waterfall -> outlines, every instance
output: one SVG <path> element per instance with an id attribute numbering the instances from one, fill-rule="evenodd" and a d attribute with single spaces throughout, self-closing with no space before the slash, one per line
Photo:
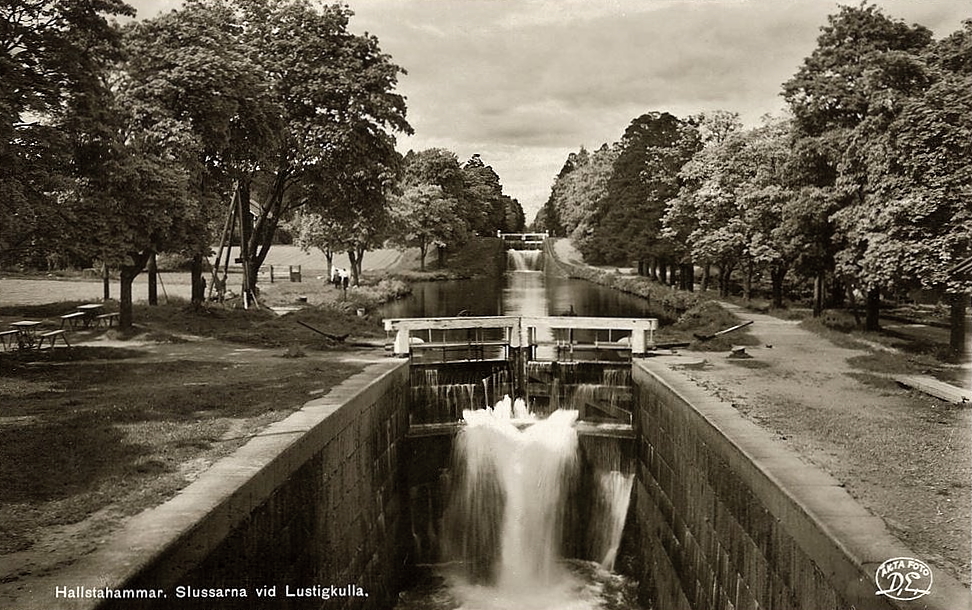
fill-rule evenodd
<path id="1" fill-rule="evenodd" d="M 507 250 L 508 269 L 515 271 L 535 271 L 542 270 L 542 251 L 538 250 Z"/>
<path id="2" fill-rule="evenodd" d="M 457 421 L 464 411 L 475 407 L 476 401 L 477 384 L 471 383 L 452 383 L 444 384 L 440 382 L 439 371 L 431 368 L 421 372 L 423 376 L 423 382 L 411 388 L 413 412 L 410 416 L 415 423 L 450 421 Z"/>
<path id="3" fill-rule="evenodd" d="M 515 424 L 514 414 L 521 415 L 526 403 L 515 404 L 507 397 L 492 409 L 464 412 L 465 425 L 457 440 L 455 456 L 458 479 L 446 517 L 446 558 L 465 564 L 467 576 L 473 582 L 492 584 L 503 590 L 517 590 L 558 581 L 567 493 L 577 467 L 577 434 L 573 427 L 578 412 L 561 410 L 520 430 Z"/>
<path id="4" fill-rule="evenodd" d="M 625 474 L 617 470 L 601 471 L 596 473 L 597 487 L 592 521 L 603 525 L 592 530 L 592 553 L 602 567 L 608 570 L 613 570 L 622 536 L 633 484 L 634 473 Z"/>

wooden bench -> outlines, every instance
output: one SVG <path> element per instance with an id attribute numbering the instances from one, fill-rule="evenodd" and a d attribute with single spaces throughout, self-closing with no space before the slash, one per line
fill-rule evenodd
<path id="1" fill-rule="evenodd" d="M 95 319 L 96 324 L 100 326 L 103 322 L 106 327 L 112 327 L 113 321 L 118 319 L 120 315 L 119 312 L 111 312 L 109 313 L 101 314 L 96 316 Z"/>
<path id="2" fill-rule="evenodd" d="M 52 350 L 55 346 L 56 341 L 59 336 L 66 346 L 70 347 L 66 334 L 66 330 L 62 329 L 58 329 L 38 334 L 38 339 L 37 348 L 42 349 L 46 341 Z"/>
<path id="3" fill-rule="evenodd" d="M 69 323 L 72 327 L 76 327 L 79 322 L 84 322 L 86 317 L 86 313 L 81 311 L 77 311 L 71 313 L 62 315 L 60 316 L 61 322 L 61 328 L 64 328 L 65 322 Z"/>
<path id="4" fill-rule="evenodd" d="M 0 344 L 5 352 L 19 345 L 18 340 L 19 331 L 14 329 L 10 330 L 0 331 Z"/>

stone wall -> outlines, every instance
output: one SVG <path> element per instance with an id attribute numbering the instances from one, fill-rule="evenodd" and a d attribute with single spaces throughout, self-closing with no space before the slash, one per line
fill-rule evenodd
<path id="1" fill-rule="evenodd" d="M 136 516 L 112 543 L 58 576 L 57 584 L 94 590 L 106 587 L 124 592 L 153 592 L 165 596 L 157 599 L 122 599 L 99 606 L 96 599 L 67 599 L 44 595 L 44 608 L 271 608 L 275 610 L 319 608 L 363 609 L 391 607 L 398 593 L 407 538 L 407 508 L 399 460 L 408 426 L 407 408 L 409 373 L 407 361 L 389 360 L 368 367 L 282 421 L 268 427 L 231 456 L 218 462 L 168 503 Z M 238 595 L 242 588 L 247 598 L 220 599 L 219 594 Z M 265 598 L 257 592 L 268 587 Z"/>
<path id="2" fill-rule="evenodd" d="M 910 608 L 969 608 L 969 591 L 947 575 L 936 571 L 931 594 L 914 601 L 897 602 L 876 594 L 875 569 L 888 558 L 917 557 L 887 532 L 883 522 L 854 501 L 836 479 L 803 461 L 764 430 L 745 419 L 733 407 L 714 398 L 659 359 L 636 361 L 632 370 L 637 392 L 634 422 L 637 438 L 637 474 L 625 548 L 634 558 L 627 566 L 640 581 L 641 601 L 653 608 L 666 610 L 777 609 L 827 610 Z"/>

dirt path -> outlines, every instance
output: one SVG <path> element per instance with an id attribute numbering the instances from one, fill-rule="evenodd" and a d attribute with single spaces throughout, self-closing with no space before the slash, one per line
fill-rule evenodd
<path id="1" fill-rule="evenodd" d="M 968 587 L 970 580 L 968 571 L 970 506 L 972 411 L 903 388 L 879 374 L 870 374 L 854 367 L 854 360 L 870 352 L 839 347 L 791 322 L 724 304 L 744 320 L 754 320 L 751 330 L 762 345 L 745 349 L 752 359 L 733 359 L 724 354 L 682 352 L 684 356 L 707 361 L 702 369 L 688 372 L 697 382 L 733 404 L 749 418 L 774 433 L 803 457 L 845 483 L 848 491 L 868 509 L 885 520 L 889 530 L 924 559 L 951 573 Z"/>

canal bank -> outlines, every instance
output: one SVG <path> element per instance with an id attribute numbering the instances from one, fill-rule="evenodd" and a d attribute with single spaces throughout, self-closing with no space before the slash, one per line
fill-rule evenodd
<path id="1" fill-rule="evenodd" d="M 822 577 L 813 577 L 814 570 L 792 570 L 795 554 L 782 554 L 774 545 L 784 544 L 785 538 L 777 531 L 772 529 L 768 537 L 759 532 L 769 521 L 738 516 L 755 504 L 749 500 L 759 495 L 765 486 L 757 478 L 755 483 L 749 480 L 754 476 L 738 474 L 733 478 L 726 478 L 726 468 L 696 468 L 693 463 L 715 464 L 724 459 L 733 465 L 731 473 L 745 473 L 750 461 L 757 472 L 767 472 L 765 468 L 744 451 L 743 455 L 748 461 L 738 462 L 738 458 L 724 458 L 725 452 L 705 452 L 701 447 L 715 443 L 710 434 L 705 431 L 705 427 L 697 427 L 692 417 L 683 415 L 688 407 L 675 405 L 667 416 L 661 407 L 652 407 L 653 396 L 662 396 L 664 391 L 651 391 L 645 399 L 640 398 L 636 411 L 646 432 L 639 443 L 642 448 L 639 458 L 639 482 L 632 511 L 640 517 L 631 521 L 633 531 L 642 533 L 629 533 L 626 537 L 626 544 L 657 553 L 664 553 L 664 562 L 660 556 L 646 557 L 630 565 L 632 572 L 645 571 L 640 575 L 646 588 L 643 593 L 648 599 L 669 600 L 675 605 L 656 605 L 656 607 L 712 607 L 698 605 L 698 598 L 706 602 L 709 598 L 699 596 L 700 583 L 712 584 L 725 591 L 719 594 L 718 600 L 739 600 L 740 590 L 757 591 L 765 587 L 774 595 L 774 590 L 782 596 L 769 598 L 790 601 L 792 595 L 799 599 L 815 599 L 806 596 L 805 587 L 789 584 L 787 579 L 793 577 L 783 574 L 759 581 L 760 564 L 763 570 L 783 571 L 789 574 L 798 574 L 797 578 L 814 582 L 816 587 L 828 582 L 827 575 L 831 573 L 838 578 L 851 581 L 853 573 L 847 566 L 854 566 L 853 558 L 842 562 L 843 568 L 829 571 L 821 569 Z M 196 554 L 207 548 L 216 549 L 222 547 L 230 550 L 228 559 L 218 551 L 204 559 L 192 555 L 192 551 L 185 551 L 182 557 L 189 557 L 173 562 L 160 555 L 157 559 L 159 565 L 152 569 L 178 581 L 183 578 L 196 579 L 201 575 L 218 574 L 220 582 L 211 580 L 207 582 L 192 580 L 192 590 L 211 592 L 221 591 L 230 594 L 243 588 L 250 592 L 249 586 L 222 585 L 230 580 L 250 582 L 266 580 L 269 572 L 277 569 L 286 571 L 293 569 L 290 565 L 275 567 L 276 561 L 301 561 L 300 544 L 306 536 L 313 540 L 314 526 L 298 517 L 299 526 L 288 524 L 282 515 L 291 513 L 284 508 L 291 505 L 282 500 L 275 508 L 272 499 L 268 503 L 261 500 L 261 494 L 252 494 L 245 485 L 241 483 L 242 492 L 230 492 L 231 497 L 248 496 L 260 505 L 251 513 L 259 516 L 251 517 L 244 511 L 239 511 L 239 527 L 227 535 L 206 525 L 201 525 L 190 528 L 204 538 L 203 542 L 193 541 L 192 537 L 186 538 L 190 547 L 196 547 Z M 384 607 L 380 605 L 369 606 L 371 595 L 365 596 L 367 592 L 359 583 L 331 583 L 344 599 L 339 607 Z M 705 523 L 716 522 L 710 527 L 717 535 L 685 525 L 693 521 L 685 515 L 698 510 L 698 506 L 712 506 L 714 512 L 706 513 L 710 516 L 701 520 Z M 353 546 L 354 550 L 359 549 L 356 545 L 331 547 L 330 543 L 324 553 L 329 557 L 337 557 L 337 563 L 346 563 L 350 566 L 355 563 L 348 551 Z M 303 596 L 303 602 L 315 602 L 321 599 L 325 590 L 330 597 L 332 589 L 315 584 L 299 588 L 294 584 L 289 587 L 293 590 L 309 591 L 310 595 Z M 382 422 L 372 420 L 367 425 L 361 424 L 355 432 L 362 438 L 372 439 L 376 434 L 381 434 Z M 713 496 L 713 491 L 700 487 L 698 494 L 676 484 L 681 480 L 696 481 L 701 477 L 719 492 Z M 354 540 L 354 533 L 363 530 L 368 532 L 367 520 L 363 519 L 349 530 L 341 530 L 341 539 Z M 132 589 L 120 584 L 108 583 L 117 591 L 154 591 L 151 581 L 161 582 L 161 578 L 149 580 L 145 587 Z M 753 563 L 754 569 L 749 571 L 748 566 L 757 556 L 750 545 L 749 552 L 743 545 L 747 537 L 751 540 L 763 558 L 763 564 Z M 132 559 L 120 554 L 108 562 L 121 568 L 134 565 Z M 295 471 L 284 468 L 278 471 L 282 478 L 276 488 L 284 489 L 289 486 L 285 481 Z M 948 590 L 947 578 L 936 581 L 934 590 L 939 596 Z M 248 466 L 251 472 L 272 472 L 277 467 L 266 468 L 252 461 Z M 847 600 L 849 595 L 831 587 L 833 600 Z M 380 519 L 387 522 L 395 519 L 396 510 L 389 508 Z M 279 540 L 287 541 L 266 552 L 261 545 Z M 254 599 L 258 585 L 254 585 L 248 597 L 247 606 L 258 603 Z M 164 528 L 149 521 L 144 530 L 161 532 Z M 386 375 L 373 376 L 378 386 L 391 378 Z M 211 500 L 210 493 L 196 494 L 196 499 L 206 502 Z M 96 580 L 104 586 L 105 572 L 103 568 L 98 572 Z M 798 607 L 779 605 L 774 602 L 761 603 L 761 607 Z M 780 557 L 790 557 L 785 568 L 776 564 Z M 401 578 L 399 573 L 380 570 L 386 577 Z M 399 494 L 393 502 L 407 506 L 408 502 Z M 701 444 L 697 441 L 683 442 L 686 436 L 704 439 Z M 803 521 L 820 522 L 815 518 L 805 519 L 801 517 L 794 522 L 798 525 Z M 772 505 L 774 494 L 769 494 L 763 501 Z M 287 586 L 275 588 L 286 598 Z M 239 572 L 240 564 L 256 573 Z M 672 567 L 663 578 L 665 561 Z M 648 533 L 654 533 L 655 541 L 648 543 Z M 747 441 L 748 432 L 743 429 L 742 442 Z M 744 493 L 735 491 L 747 488 L 757 490 Z M 334 482 L 333 487 L 340 492 L 342 485 Z M 653 511 L 650 506 L 648 497 L 658 508 Z M 350 472 L 357 472 L 362 467 L 359 463 Z M 179 595 L 176 590 L 162 589 L 170 591 L 169 595 Z M 783 487 L 783 497 L 792 495 Z M 859 589 L 867 584 L 857 579 Z M 169 599 L 169 607 L 185 607 L 172 603 Z M 720 511 L 719 502 L 729 507 Z M 665 434 L 649 436 L 663 429 Z M 346 474 L 338 475 L 346 480 L 352 478 Z M 268 522 L 272 525 L 266 528 L 259 524 Z M 208 607 L 212 607 L 213 599 L 207 599 Z M 836 540 L 835 545 L 842 548 L 841 540 Z M 374 585 L 376 592 L 385 585 Z M 935 600 L 930 595 L 921 601 Z M 280 599 L 271 607 L 280 607 Z M 286 557 L 272 554 L 291 553 Z M 269 457 L 271 465 L 278 458 Z M 356 403 L 361 408 L 367 401 Z M 673 446 L 681 447 L 678 451 L 671 450 Z M 340 393 L 332 399 L 341 400 Z M 326 420 L 320 424 L 329 428 Z M 673 438 L 673 432 L 683 436 Z M 346 415 L 354 410 L 345 411 L 339 408 Z M 738 445 L 739 439 L 729 441 Z M 724 483 L 728 480 L 732 480 L 731 486 Z M 97 587 L 93 585 L 88 590 L 94 591 Z M 719 419 L 720 414 L 717 410 L 715 419 Z M 381 395 L 382 391 L 369 389 Z M 868 599 L 874 599 L 872 590 Z M 722 498 L 712 502 L 712 497 Z M 272 498 L 276 491 L 266 497 Z M 313 463 L 317 458 L 308 458 Z M 319 587 L 314 595 L 314 586 Z M 732 526 L 733 518 L 738 522 Z M 224 607 L 238 607 L 238 604 Z M 720 538 L 726 531 L 730 533 Z M 828 528 L 825 524 L 825 536 Z M 754 594 L 754 599 L 761 599 Z M 334 602 L 329 601 L 327 607 Z M 663 520 L 658 520 L 659 514 Z M 343 544 L 339 539 L 337 544 Z"/>
<path id="2" fill-rule="evenodd" d="M 72 568 L 36 585 L 36 608 L 244 608 L 237 596 L 246 595 L 245 608 L 388 608 L 407 581 L 409 557 L 413 556 L 410 500 L 404 475 L 404 440 L 408 430 L 408 361 L 391 359 L 370 367 L 285 420 L 270 427 L 169 502 L 138 517 L 106 547 Z M 802 461 L 766 431 L 745 420 L 736 409 L 704 392 L 660 358 L 633 363 L 636 466 L 635 486 L 622 545 L 623 570 L 638 578 L 643 603 L 652 608 L 911 608 L 876 595 L 875 572 L 886 559 L 916 555 L 888 535 L 882 521 L 859 506 L 836 480 Z M 943 609 L 967 606 L 968 593 L 952 579 L 937 571 L 921 607 Z M 103 602 L 97 595 L 130 596 Z M 260 596 L 267 586 L 275 595 Z"/>

